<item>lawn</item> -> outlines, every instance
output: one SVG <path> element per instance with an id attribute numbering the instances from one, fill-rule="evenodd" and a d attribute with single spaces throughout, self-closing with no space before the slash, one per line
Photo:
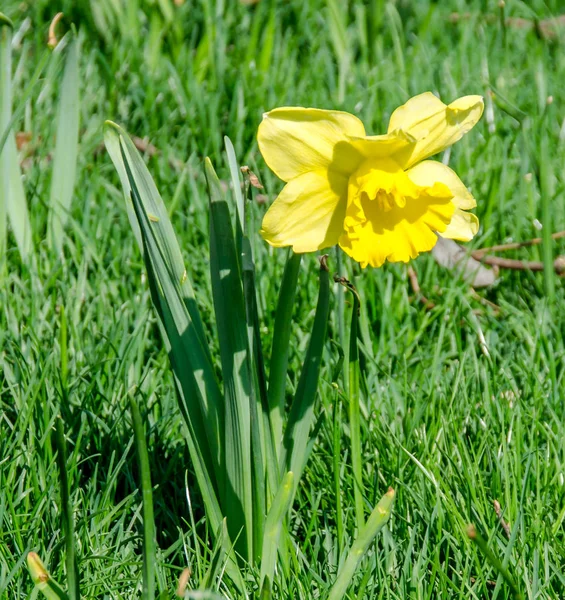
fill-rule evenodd
<path id="1" fill-rule="evenodd" d="M 209 230 L 210 211 L 203 158 L 210 157 L 233 216 L 236 212 L 223 136 L 231 139 L 239 165 L 248 165 L 264 187 L 250 190 L 247 229 L 253 257 L 260 332 L 268 369 L 287 249 L 269 247 L 259 235 L 262 217 L 284 184 L 266 166 L 255 139 L 264 112 L 283 105 L 343 110 L 359 116 L 370 135 L 385 133 L 391 112 L 416 94 L 431 91 L 447 103 L 468 94 L 485 96 L 483 119 L 458 143 L 437 157 L 456 171 L 475 196 L 480 228 L 468 251 L 542 237 L 542 243 L 487 254 L 516 261 L 499 268 L 494 285 L 473 289 L 457 269 L 442 267 L 429 252 L 410 262 L 362 268 L 337 248 L 326 250 L 330 276 L 329 317 L 315 402 L 311 453 L 284 524 L 287 564 L 276 564 L 272 599 L 325 599 L 359 532 L 359 505 L 366 518 L 390 486 L 396 491 L 391 516 L 361 559 L 345 597 L 376 599 L 565 599 L 565 285 L 553 261 L 565 254 L 565 237 L 550 239 L 565 228 L 565 31 L 560 0 L 459 1 L 217 0 L 4 0 L 0 9 L 12 22 L 12 109 L 31 236 L 23 253 L 12 222 L 0 258 L 0 598 L 42 598 L 25 565 L 29 551 L 37 552 L 55 581 L 69 589 L 69 552 L 75 552 L 82 598 L 147 598 L 142 477 L 131 406 L 138 406 L 146 437 L 156 538 L 154 566 L 157 598 L 173 598 L 184 569 L 191 569 L 185 598 L 243 598 L 228 568 L 218 568 L 217 539 L 197 479 L 170 362 L 152 299 L 147 270 L 128 217 L 120 180 L 104 144 L 104 122 L 109 119 L 131 134 L 162 196 L 193 285 L 213 368 L 222 382 L 221 355 Z M 290 412 L 317 313 L 319 252 L 302 256 L 293 306 L 285 406 Z M 353 282 L 359 295 L 360 448 L 348 416 L 348 343 L 354 296 L 333 279 L 334 273 Z M 65 224 L 58 235 L 51 232 L 53 190 L 69 184 Z M 259 598 L 260 566 L 238 559 L 248 596 Z M 65 15 L 52 31 L 61 45 L 48 47 L 50 22 L 60 9 Z M 79 135 L 77 148 L 65 137 L 77 113 Z M 362 482 L 356 484 L 352 465 L 361 465 Z M 479 543 L 468 535 L 470 523 L 480 533 Z M 67 68 L 76 52 L 77 71 Z M 69 514 L 75 524 L 69 543 Z"/>

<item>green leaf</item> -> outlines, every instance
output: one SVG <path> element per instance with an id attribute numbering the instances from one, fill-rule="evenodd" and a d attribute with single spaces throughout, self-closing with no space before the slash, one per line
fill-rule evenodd
<path id="1" fill-rule="evenodd" d="M 293 495 L 294 483 L 294 473 L 288 472 L 283 479 L 274 499 L 266 519 L 261 556 L 261 581 L 260 586 L 262 590 L 265 582 L 266 581 L 273 581 L 277 555 L 279 548 L 279 541 L 284 519 L 290 507 Z"/>
<path id="2" fill-rule="evenodd" d="M 272 596 L 272 590 L 270 581 L 267 577 L 263 583 L 261 588 L 260 595 L 260 600 L 271 600 Z"/>
<path id="3" fill-rule="evenodd" d="M 275 449 L 269 415 L 266 378 L 257 304 L 257 291 L 255 285 L 255 271 L 250 240 L 245 233 L 246 218 L 244 197 L 242 193 L 240 171 L 233 146 L 229 138 L 225 137 L 226 152 L 232 181 L 232 185 L 237 214 L 236 223 L 236 247 L 242 275 L 250 372 L 252 380 L 250 410 L 251 439 L 253 462 L 253 546 L 256 560 L 260 561 L 265 514 L 268 508 L 265 480 L 265 471 L 267 471 L 269 487 L 273 495 L 280 484 Z"/>
<path id="4" fill-rule="evenodd" d="M 139 409 L 134 399 L 130 396 L 130 406 L 136 447 L 136 451 L 141 478 L 143 521 L 143 578 L 142 599 L 147 600 L 154 600 L 155 594 L 156 538 L 153 505 L 152 487 L 149 460 L 143 424 Z"/>
<path id="5" fill-rule="evenodd" d="M 63 78 L 60 90 L 57 118 L 57 134 L 53 162 L 53 173 L 51 183 L 50 199 L 49 234 L 52 248 L 60 255 L 63 248 L 63 232 L 69 213 L 73 196 L 76 175 L 78 152 L 79 124 L 79 81 L 78 66 L 79 52 L 78 43 L 75 32 L 70 32 L 71 39 L 66 50 L 66 55 Z"/>
<path id="6" fill-rule="evenodd" d="M 336 580 L 331 590 L 327 600 L 342 600 L 345 596 L 348 587 L 360 562 L 367 552 L 374 539 L 384 526 L 390 517 L 392 505 L 394 500 L 395 492 L 391 488 L 381 499 L 372 512 L 364 527 L 360 531 L 349 552 L 345 561 L 340 569 Z"/>
<path id="7" fill-rule="evenodd" d="M 329 311 L 330 288 L 329 283 L 329 274 L 324 258 L 322 258 L 320 272 L 320 288 L 313 328 L 301 374 L 288 419 L 287 427 L 284 434 L 283 445 L 281 452 L 281 467 L 293 472 L 295 477 L 295 485 L 299 480 L 303 470 L 314 416 L 314 403 L 316 399 L 323 351 L 325 343 Z"/>
<path id="8" fill-rule="evenodd" d="M 253 497 L 250 417 L 251 381 L 246 326 L 246 318 L 241 277 L 229 209 L 219 181 L 210 161 L 206 158 L 205 169 L 210 201 L 210 267 L 215 314 L 220 346 L 220 351 L 224 384 L 225 410 L 225 449 L 226 483 L 224 506 L 231 538 L 239 540 L 235 543 L 241 555 L 250 560 L 253 555 Z"/>
<path id="9" fill-rule="evenodd" d="M 351 456 L 354 485 L 355 512 L 358 531 L 364 526 L 364 510 L 362 480 L 362 467 L 360 421 L 360 396 L 359 383 L 360 375 L 358 341 L 359 317 L 360 304 L 357 292 L 351 285 L 351 290 L 354 299 L 351 322 L 349 345 L 349 387 L 348 391 L 349 397 L 349 419 L 351 443 Z"/>
<path id="10" fill-rule="evenodd" d="M 105 143 L 120 177 L 127 200 L 128 213 L 137 235 L 144 256 L 153 303 L 159 316 L 162 333 L 168 349 L 178 391 L 179 405 L 188 429 L 187 441 L 196 476 L 212 528 L 215 532 L 223 521 L 219 503 L 219 493 L 223 485 L 223 460 L 221 456 L 223 433 L 223 400 L 216 378 L 208 349 L 205 344 L 204 331 L 191 286 L 183 264 L 181 253 L 163 202 L 143 161 L 128 136 L 115 124 L 107 122 L 105 132 Z"/>
<path id="11" fill-rule="evenodd" d="M 135 146 L 128 135 L 121 127 L 110 121 L 105 122 L 105 144 L 120 178 L 123 190 L 130 223 L 135 234 L 141 251 L 143 251 L 143 246 L 138 219 L 132 203 L 131 190 L 129 179 L 122 156 L 121 145 L 123 145 L 125 154 L 137 188 L 140 201 L 148 217 L 152 224 L 152 228 L 158 244 L 166 259 L 167 266 L 173 273 L 175 285 L 180 285 L 181 295 L 188 311 L 194 328 L 211 363 L 211 359 L 201 318 L 197 305 L 193 287 L 185 267 L 181 250 L 164 203 L 146 166 Z"/>
<path id="12" fill-rule="evenodd" d="M 226 135 L 224 139 L 230 172 L 233 191 L 236 203 L 236 212 L 241 228 L 241 232 L 245 231 L 245 204 L 241 186 L 240 170 L 239 170 L 234 148 L 230 139 Z"/>
<path id="13" fill-rule="evenodd" d="M 283 424 L 285 411 L 285 396 L 292 314 L 294 306 L 301 260 L 301 254 L 296 254 L 289 250 L 279 294 L 275 318 L 273 338 L 271 353 L 268 393 L 269 409 L 275 447 L 278 450 L 282 441 Z"/>

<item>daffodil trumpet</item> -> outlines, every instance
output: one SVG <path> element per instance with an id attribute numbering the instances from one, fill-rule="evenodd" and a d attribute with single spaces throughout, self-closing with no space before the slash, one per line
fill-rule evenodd
<path id="1" fill-rule="evenodd" d="M 362 121 L 347 112 L 295 107 L 278 108 L 266 113 L 258 131 L 258 144 L 266 163 L 286 184 L 263 218 L 261 234 L 268 243 L 276 247 L 291 246 L 296 253 L 312 252 L 338 244 L 346 253 L 363 266 L 380 267 L 385 261 L 406 262 L 433 248 L 438 236 L 463 241 L 470 241 L 478 231 L 478 218 L 468 211 L 476 206 L 475 199 L 453 170 L 440 162 L 427 159 L 455 143 L 477 123 L 483 112 L 483 99 L 479 96 L 466 96 L 446 105 L 429 91 L 414 97 L 392 113 L 386 135 L 367 136 Z"/>

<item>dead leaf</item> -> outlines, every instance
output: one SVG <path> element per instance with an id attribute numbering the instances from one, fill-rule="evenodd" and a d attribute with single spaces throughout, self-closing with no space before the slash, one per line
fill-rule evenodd
<path id="1" fill-rule="evenodd" d="M 439 265 L 448 269 L 462 276 L 463 280 L 475 288 L 487 287 L 494 284 L 497 278 L 495 271 L 487 268 L 478 261 L 471 257 L 465 249 L 452 240 L 439 237 L 438 241 L 432 251 L 434 258 Z"/>
<path id="2" fill-rule="evenodd" d="M 264 189 L 264 186 L 260 182 L 257 176 L 252 172 L 248 166 L 241 166 L 240 169 L 243 175 L 247 177 L 251 186 L 255 187 L 257 189 Z"/>

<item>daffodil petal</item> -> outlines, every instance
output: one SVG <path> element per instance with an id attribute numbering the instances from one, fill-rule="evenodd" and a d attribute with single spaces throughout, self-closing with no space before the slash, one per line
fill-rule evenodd
<path id="1" fill-rule="evenodd" d="M 476 207 L 476 200 L 453 170 L 439 161 L 423 161 L 411 168 L 406 172 L 409 178 L 417 185 L 425 187 L 431 187 L 438 182 L 445 184 L 450 190 L 454 196 L 452 201 L 457 208 L 465 210 Z"/>
<path id="2" fill-rule="evenodd" d="M 403 150 L 407 150 L 417 142 L 411 135 L 399 130 L 382 135 L 374 136 L 368 136 L 363 138 L 353 137 L 348 138 L 350 145 L 357 150 L 364 159 L 376 159 L 387 158 Z"/>
<path id="3" fill-rule="evenodd" d="M 429 91 L 412 98 L 405 104 L 394 111 L 390 119 L 388 131 L 402 130 L 417 140 L 414 146 L 401 150 L 395 158 L 403 167 L 407 168 L 441 151 L 455 143 L 475 125 L 482 115 L 484 107 L 483 97 L 477 95 L 461 97 L 447 106 Z"/>
<path id="4" fill-rule="evenodd" d="M 393 262 L 406 262 L 418 256 L 419 253 L 431 250 L 437 242 L 437 231 L 444 231 L 452 219 L 454 206 L 449 197 L 423 194 L 417 198 L 408 200 L 404 206 L 396 206 L 386 211 L 381 210 L 375 201 L 361 199 L 361 205 L 352 202 L 348 205 L 343 233 L 338 243 L 345 252 L 364 267 L 368 265 L 379 267 L 387 260 Z"/>
<path id="5" fill-rule="evenodd" d="M 349 137 L 365 137 L 365 130 L 363 124 L 357 117 L 346 112 L 294 107 L 284 107 L 275 109 L 265 114 L 257 135 L 259 148 L 267 164 L 280 179 L 287 182 L 296 177 L 310 171 L 318 171 L 330 168 L 334 171 L 348 174 L 354 170 L 359 161 L 358 152 L 352 152 L 348 142 Z"/>
<path id="6" fill-rule="evenodd" d="M 466 212 L 458 208 L 456 208 L 450 223 L 444 231 L 438 234 L 442 237 L 466 242 L 471 240 L 477 234 L 479 227 L 479 222 L 477 217 L 472 213 Z"/>
<path id="7" fill-rule="evenodd" d="M 298 253 L 310 252 L 335 245 L 342 233 L 347 200 L 347 178 L 339 174 L 325 171 L 312 171 L 301 175 L 291 180 L 284 188 L 267 212 L 263 220 L 261 234 L 268 243 L 275 247 L 292 246 L 294 251 Z"/>

